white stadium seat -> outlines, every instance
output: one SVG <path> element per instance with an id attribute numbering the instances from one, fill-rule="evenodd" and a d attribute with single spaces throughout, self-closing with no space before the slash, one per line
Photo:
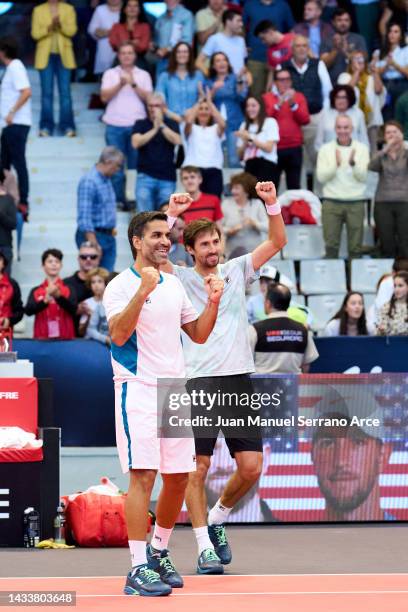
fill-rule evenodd
<path id="1" fill-rule="evenodd" d="M 296 260 L 311 259 L 319 259 L 325 256 L 325 250 L 322 232 L 322 227 L 315 225 L 289 225 L 285 227 L 288 241 L 282 252 L 284 259 L 292 259 Z"/>
<path id="2" fill-rule="evenodd" d="M 322 294 L 333 293 L 345 294 L 347 290 L 345 264 L 343 260 L 328 260 L 313 260 L 301 261 L 300 266 L 300 288 L 301 292 L 307 295 L 314 294 Z"/>
<path id="3" fill-rule="evenodd" d="M 393 259 L 353 259 L 351 265 L 351 287 L 353 291 L 359 291 L 363 293 L 374 293 L 378 282 L 381 276 L 392 271 Z"/>
<path id="4" fill-rule="evenodd" d="M 313 322 L 312 326 L 313 330 L 319 332 L 323 330 L 329 321 L 336 313 L 339 310 L 345 295 L 335 294 L 328 294 L 326 295 L 320 295 L 310 296 L 307 301 L 307 304 L 311 311 L 313 316 Z"/>

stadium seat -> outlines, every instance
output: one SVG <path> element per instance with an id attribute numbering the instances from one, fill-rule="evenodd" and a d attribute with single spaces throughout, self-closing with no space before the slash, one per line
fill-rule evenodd
<path id="1" fill-rule="evenodd" d="M 321 332 L 325 327 L 329 321 L 339 309 L 342 303 L 344 296 L 339 294 L 328 294 L 324 295 L 308 296 L 307 304 L 313 314 L 313 319 L 312 328 L 314 331 Z"/>
<path id="2" fill-rule="evenodd" d="M 290 225 L 285 227 L 288 241 L 286 245 L 283 249 L 283 259 L 290 259 L 299 260 L 310 259 L 319 259 L 323 257 L 325 253 L 325 249 L 322 232 L 322 227 L 311 225 Z"/>
<path id="3" fill-rule="evenodd" d="M 359 291 L 363 293 L 372 293 L 376 291 L 377 284 L 382 275 L 392 272 L 393 259 L 353 259 L 351 266 L 351 289 L 354 291 Z"/>
<path id="4" fill-rule="evenodd" d="M 294 262 L 289 260 L 276 260 L 272 259 L 270 261 L 273 266 L 282 274 L 286 276 L 293 282 L 296 287 L 297 283 L 296 276 Z"/>
<path id="5" fill-rule="evenodd" d="M 314 294 L 321 294 L 334 293 L 345 294 L 347 290 L 345 264 L 343 260 L 328 260 L 300 261 L 300 288 L 301 292 L 307 295 Z"/>

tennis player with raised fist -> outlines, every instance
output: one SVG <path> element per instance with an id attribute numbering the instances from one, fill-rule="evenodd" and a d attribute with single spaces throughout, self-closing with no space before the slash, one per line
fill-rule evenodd
<path id="1" fill-rule="evenodd" d="M 157 430 L 157 391 L 158 379 L 182 379 L 185 375 L 185 363 L 180 339 L 181 329 L 195 343 L 205 343 L 215 324 L 224 283 L 220 278 L 212 276 L 202 281 L 206 297 L 200 316 L 191 303 L 181 282 L 176 276 L 159 270 L 166 263 L 170 245 L 168 219 L 165 214 L 158 212 L 145 212 L 137 215 L 130 221 L 128 236 L 134 264 L 114 278 L 107 286 L 103 300 L 109 324 L 115 389 L 116 434 L 119 457 L 123 471 L 131 474 L 126 504 L 126 517 L 132 566 L 126 580 L 124 593 L 151 596 L 169 595 L 173 588 L 183 587 L 183 580 L 176 570 L 168 551 L 169 538 L 183 503 L 189 472 L 195 470 L 195 446 L 193 438 L 159 438 Z M 161 472 L 163 483 L 156 510 L 157 519 L 151 545 L 146 546 L 147 519 L 151 493 L 157 471 Z M 175 216 L 181 214 L 192 201 L 187 194 L 175 194 L 171 197 L 169 211 Z"/>
<path id="2" fill-rule="evenodd" d="M 214 329 L 204 345 L 196 345 L 188 336 L 182 339 L 190 391 L 195 391 L 197 396 L 205 397 L 209 394 L 219 398 L 233 396 L 250 396 L 252 392 L 250 373 L 255 371 L 253 358 L 248 336 L 248 324 L 245 292 L 249 284 L 257 278 L 257 271 L 286 244 L 286 234 L 274 182 L 258 182 L 256 186 L 258 197 L 264 202 L 269 220 L 268 238 L 250 253 L 221 264 L 222 246 L 220 231 L 217 225 L 207 219 L 201 219 L 191 222 L 184 231 L 185 248 L 194 260 L 194 268 L 181 267 L 167 263 L 165 269 L 180 279 L 195 308 L 199 310 L 207 304 L 207 296 L 203 280 L 210 277 L 224 280 L 224 288 L 220 303 L 219 315 Z M 263 449 L 261 432 L 235 429 L 222 426 L 222 430 L 231 455 L 236 460 L 236 468 L 220 497 L 207 516 L 207 502 L 205 490 L 205 481 L 220 428 L 195 429 L 196 443 L 197 471 L 190 473 L 186 496 L 186 502 L 196 538 L 198 550 L 197 572 L 201 574 L 223 574 L 223 566 L 231 562 L 232 556 L 225 529 L 229 514 L 239 507 L 239 502 L 257 481 L 262 471 L 262 455 Z M 233 421 L 235 416 L 247 422 L 251 409 L 238 403 L 232 406 L 221 401 L 210 409 L 214 420 Z M 168 222 L 170 227 L 179 214 L 175 204 L 168 212 Z M 208 414 L 208 406 L 200 406 L 198 410 L 198 416 Z"/>

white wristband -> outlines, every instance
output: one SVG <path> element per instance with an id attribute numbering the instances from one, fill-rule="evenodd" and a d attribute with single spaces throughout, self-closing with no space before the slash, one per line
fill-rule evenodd
<path id="1" fill-rule="evenodd" d="M 172 229 L 177 219 L 177 217 L 167 216 L 167 222 L 169 229 Z"/>
<path id="2" fill-rule="evenodd" d="M 268 215 L 273 216 L 277 215 L 281 213 L 281 207 L 278 199 L 275 204 L 267 204 L 265 205 Z"/>

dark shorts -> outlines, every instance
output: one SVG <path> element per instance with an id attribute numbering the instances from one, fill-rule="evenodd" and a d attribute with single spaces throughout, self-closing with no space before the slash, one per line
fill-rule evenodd
<path id="1" fill-rule="evenodd" d="M 253 392 L 252 380 L 248 374 L 202 378 L 190 379 L 187 384 L 187 389 L 190 395 L 195 391 L 197 395 L 201 393 L 211 394 L 217 398 L 210 410 L 205 406 L 192 403 L 191 412 L 192 417 L 200 416 L 212 421 L 204 426 L 193 427 L 197 455 L 212 456 L 219 433 L 222 432 L 231 455 L 233 458 L 236 452 L 247 451 L 263 452 L 261 428 L 255 426 L 247 427 L 248 415 L 254 415 L 254 410 L 243 402 L 234 402 L 235 397 L 251 397 Z M 231 402 L 221 400 L 221 394 L 232 398 Z M 222 423 L 218 424 L 221 419 Z"/>

